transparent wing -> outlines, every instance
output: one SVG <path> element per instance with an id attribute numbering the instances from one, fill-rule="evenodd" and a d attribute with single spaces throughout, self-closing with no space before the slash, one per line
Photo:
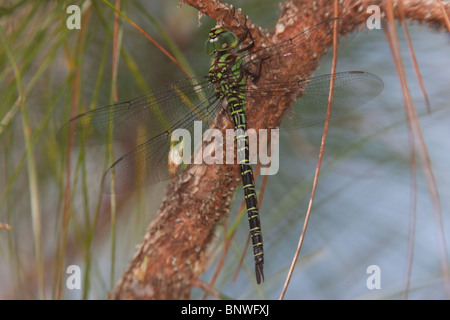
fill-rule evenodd
<path id="1" fill-rule="evenodd" d="M 332 116 L 334 116 L 348 112 L 363 105 L 378 95 L 383 90 L 384 86 L 383 81 L 377 76 L 368 72 L 358 71 L 349 71 L 319 76 L 299 81 L 295 81 L 275 83 L 267 83 L 259 84 L 252 89 L 247 89 L 246 95 L 249 101 L 263 97 L 271 97 L 291 95 L 295 97 L 300 97 L 283 118 L 280 129 L 290 129 L 302 127 L 325 121 L 328 104 L 328 98 L 330 87 L 330 81 L 334 77 L 334 85 L 332 111 Z"/>
<path id="2" fill-rule="evenodd" d="M 195 113 L 189 113 L 178 123 L 174 124 L 173 130 L 164 132 L 139 145 L 115 161 L 108 169 L 104 175 L 102 183 L 104 192 L 109 194 L 113 189 L 115 193 L 121 193 L 128 192 L 133 189 L 149 186 L 168 179 L 174 175 L 180 174 L 184 169 L 183 164 L 179 165 L 170 161 L 172 148 L 182 142 L 184 152 L 193 155 L 198 147 L 198 142 L 195 137 L 202 138 L 202 134 L 209 126 L 208 121 L 201 121 Z M 221 102 L 217 100 L 212 103 L 208 101 L 202 101 L 201 109 L 219 110 L 222 108 L 216 106 Z M 183 139 L 172 137 L 179 132 L 183 133 Z M 211 112 L 208 116 L 213 117 L 217 112 Z M 188 156 L 188 164 L 193 157 Z M 177 156 L 186 156 L 186 154 L 181 153 Z"/>
<path id="3" fill-rule="evenodd" d="M 253 74 L 257 74 L 261 64 L 266 64 L 272 59 L 281 59 L 286 58 L 293 59 L 300 61 L 316 56 L 326 51 L 327 43 L 322 43 L 327 39 L 331 44 L 334 25 L 335 22 L 341 20 L 338 18 L 333 18 L 324 21 L 307 30 L 289 39 L 247 54 L 242 57 L 243 61 L 243 68 Z"/>
<path id="4" fill-rule="evenodd" d="M 378 95 L 383 89 L 384 85 L 382 80 L 378 77 L 370 73 L 359 71 L 350 71 L 348 72 L 343 72 L 332 75 L 325 75 L 297 82 L 297 85 L 300 90 L 306 89 L 304 95 L 294 103 L 291 111 L 282 119 L 281 128 L 288 129 L 302 127 L 325 121 L 328 104 L 328 98 L 331 78 L 334 78 L 334 85 L 332 111 L 333 116 L 345 113 L 363 105 Z"/>
<path id="5" fill-rule="evenodd" d="M 113 163 L 104 175 L 103 182 L 105 192 L 111 192 L 111 184 L 114 180 L 115 192 L 119 193 L 150 185 L 169 178 L 170 172 L 168 155 L 173 145 L 172 135 L 176 129 L 183 130 L 193 137 L 194 126 L 199 127 L 202 133 L 219 110 L 218 106 L 219 102 L 214 93 L 214 89 L 206 77 L 200 77 L 181 80 L 162 87 L 143 96 L 132 100 L 96 109 L 73 118 L 63 127 L 60 136 L 66 138 L 68 133 L 72 135 L 76 144 L 107 144 L 115 141 L 124 142 L 130 151 Z M 192 139 L 189 147 L 194 148 Z"/>
<path id="6" fill-rule="evenodd" d="M 124 102 L 96 109 L 79 115 L 71 119 L 62 129 L 60 135 L 63 139 L 70 133 L 75 139 L 75 143 L 98 144 L 106 144 L 118 141 L 135 143 L 138 138 L 142 141 L 148 140 L 165 132 L 169 132 L 174 129 L 189 125 L 187 122 L 196 119 L 204 121 L 208 121 L 216 111 L 209 107 L 216 101 L 213 88 L 206 76 L 181 80 L 162 87 L 143 96 Z"/>

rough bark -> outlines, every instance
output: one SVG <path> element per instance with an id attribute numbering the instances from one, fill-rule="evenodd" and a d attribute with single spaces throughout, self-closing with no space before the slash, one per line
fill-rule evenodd
<path id="1" fill-rule="evenodd" d="M 150 225 L 138 249 L 128 267 L 110 295 L 111 299 L 187 299 L 190 295 L 191 287 L 203 271 L 206 250 L 213 237 L 215 228 L 228 213 L 235 188 L 241 183 L 238 166 L 198 165 L 196 171 L 184 174 L 171 181 L 157 217 Z M 276 34 L 272 32 L 268 37 L 248 19 L 247 24 L 255 40 L 255 50 L 264 44 L 269 45 L 291 37 L 306 29 L 334 16 L 333 1 L 328 0 L 300 1 L 289 0 L 283 4 L 281 15 L 274 30 L 283 31 Z M 247 116 L 250 128 L 257 129 L 275 127 L 279 124 L 283 115 L 296 97 L 272 97 L 249 103 L 247 107 Z M 403 17 L 440 28 L 445 26 L 444 16 L 437 1 L 411 0 L 404 0 L 402 6 L 398 6 L 398 1 L 394 1 L 394 15 L 398 20 L 401 16 L 399 10 L 403 9 Z M 311 43 L 319 54 L 303 61 L 297 61 L 289 66 L 271 65 L 265 68 L 259 81 L 266 82 L 275 76 L 296 79 L 311 76 L 317 65 L 324 48 L 329 47 L 332 43 L 332 38 L 326 38 L 320 43 Z M 370 14 L 366 13 L 366 8 L 370 5 L 378 5 L 384 13 L 388 1 L 376 0 L 363 1 L 345 0 L 339 4 L 339 15 L 343 23 L 338 35 L 342 36 L 364 25 Z M 242 34 L 242 29 L 233 18 L 233 11 L 229 5 L 210 0 L 186 0 L 182 2 L 197 8 L 201 14 L 207 15 L 223 24 L 238 35 Z M 246 20 L 240 10 L 236 10 L 235 15 L 241 21 Z M 450 3 L 445 6 L 447 16 L 450 12 Z"/>

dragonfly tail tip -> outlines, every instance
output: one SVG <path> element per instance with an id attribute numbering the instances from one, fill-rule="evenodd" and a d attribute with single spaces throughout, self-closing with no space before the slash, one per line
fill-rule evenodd
<path id="1" fill-rule="evenodd" d="M 264 281 L 263 264 L 261 263 L 255 265 L 255 269 L 257 284 L 260 284 L 262 280 L 263 283 Z"/>

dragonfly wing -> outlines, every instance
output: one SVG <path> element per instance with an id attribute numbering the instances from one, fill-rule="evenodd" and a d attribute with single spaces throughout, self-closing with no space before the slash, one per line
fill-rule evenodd
<path id="1" fill-rule="evenodd" d="M 174 123 L 171 131 L 163 132 L 149 140 L 139 145 L 121 157 L 110 166 L 103 177 L 103 189 L 105 193 L 123 193 L 131 190 L 149 186 L 168 179 L 172 176 L 180 174 L 186 166 L 192 164 L 194 154 L 198 147 L 199 143 L 196 139 L 203 139 L 203 133 L 209 126 L 209 121 L 200 121 L 200 118 L 194 113 L 188 113 L 181 121 Z M 208 100 L 203 100 L 201 105 L 196 105 L 201 110 L 208 108 L 215 110 L 219 110 L 219 100 L 213 101 L 212 103 Z M 185 159 L 183 163 L 180 163 L 182 158 Z M 177 156 L 179 161 L 173 160 Z"/>
<path id="2" fill-rule="evenodd" d="M 378 95 L 383 89 L 384 85 L 382 80 L 374 74 L 360 71 L 351 71 L 347 72 L 343 72 L 332 75 L 324 75 L 297 82 L 298 90 L 305 90 L 303 96 L 294 103 L 292 108 L 283 119 L 281 124 L 281 128 L 295 128 L 302 127 L 324 121 L 326 117 L 331 78 L 334 78 L 334 85 L 332 111 L 332 115 L 343 114 L 363 105 Z"/>
<path id="3" fill-rule="evenodd" d="M 341 20 L 338 18 L 333 18 L 324 21 L 305 31 L 289 39 L 275 44 L 249 53 L 243 56 L 243 68 L 251 74 L 258 74 L 261 64 L 265 64 L 269 62 L 270 59 L 292 59 L 296 61 L 300 61 L 308 59 L 326 51 L 326 45 L 322 42 L 327 39 L 331 45 L 334 25 L 335 22 Z M 317 47 L 319 43 L 321 47 Z"/>
<path id="4" fill-rule="evenodd" d="M 170 132 L 173 128 L 185 124 L 182 119 L 193 118 L 208 122 L 216 111 L 208 107 L 216 100 L 214 90 L 206 76 L 181 80 L 162 87 L 143 96 L 124 102 L 100 108 L 84 113 L 73 118 L 64 126 L 61 134 L 63 137 L 69 133 L 74 137 L 77 144 L 108 144 L 114 141 L 131 142 L 148 140 L 164 132 Z"/>
<path id="5" fill-rule="evenodd" d="M 165 180 L 169 178 L 168 163 L 168 155 L 170 148 L 170 142 L 166 136 L 163 134 L 152 139 L 132 150 L 115 161 L 104 174 L 102 184 L 104 193 L 123 193 L 140 188 Z"/>

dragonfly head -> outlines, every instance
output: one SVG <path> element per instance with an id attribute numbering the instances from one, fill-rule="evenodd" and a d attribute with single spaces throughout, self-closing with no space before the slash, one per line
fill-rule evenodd
<path id="1" fill-rule="evenodd" d="M 233 49 L 237 47 L 239 43 L 237 36 L 226 28 L 221 26 L 219 27 L 215 27 L 211 29 L 209 33 L 209 37 L 205 44 L 205 50 L 208 55 L 212 55 L 216 52 L 225 52 Z"/>

